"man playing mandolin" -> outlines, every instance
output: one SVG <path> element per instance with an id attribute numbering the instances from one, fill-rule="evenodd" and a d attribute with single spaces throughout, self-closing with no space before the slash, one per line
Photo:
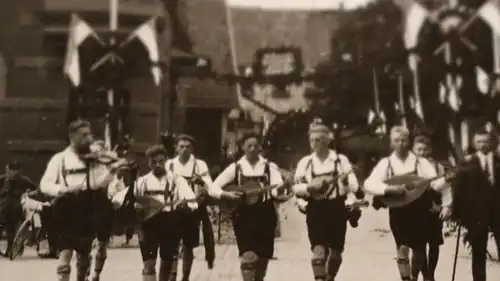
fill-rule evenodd
<path id="1" fill-rule="evenodd" d="M 198 208 L 198 204 L 195 199 L 195 195 L 191 189 L 188 183 L 183 177 L 177 176 L 165 168 L 167 156 L 167 152 L 163 146 L 159 145 L 154 145 L 146 151 L 151 171 L 137 180 L 134 188 L 134 192 L 137 201 L 136 207 L 142 217 L 141 234 L 139 234 L 139 242 L 143 263 L 143 267 L 142 276 L 144 281 L 156 281 L 156 266 L 158 251 L 161 260 L 158 280 L 168 280 L 181 238 L 183 230 L 181 222 L 184 211 L 191 212 Z"/>
<path id="2" fill-rule="evenodd" d="M 115 177 L 117 169 L 128 162 L 123 159 L 109 165 L 104 165 L 91 160 L 86 157 L 90 152 L 90 146 L 93 140 L 90 122 L 82 120 L 77 120 L 70 123 L 68 127 L 70 144 L 67 148 L 53 156 L 50 160 L 40 183 L 40 190 L 49 197 L 56 197 L 56 201 L 51 205 L 54 212 L 54 219 L 60 252 L 57 273 L 60 281 L 69 281 L 71 269 L 70 264 L 74 250 L 77 254 L 77 281 L 85 281 L 89 270 L 91 246 L 96 233 L 95 220 L 99 213 L 94 203 L 95 192 L 106 187 Z"/>
<path id="3" fill-rule="evenodd" d="M 294 185 L 293 189 L 296 196 L 307 201 L 305 211 L 308 234 L 313 254 L 311 262 L 315 281 L 333 281 L 337 274 L 342 262 L 342 253 L 344 248 L 348 216 L 348 210 L 346 206 L 356 201 L 355 193 L 358 189 L 358 182 L 356 177 L 352 172 L 351 164 L 347 157 L 329 148 L 332 138 L 331 130 L 319 119 L 315 119 L 309 127 L 309 139 L 313 153 L 304 157 L 299 161 L 295 175 L 295 180 L 303 183 Z"/>
<path id="4" fill-rule="evenodd" d="M 245 155 L 237 161 L 229 165 L 217 178 L 214 183 L 214 188 L 233 189 L 228 191 L 232 198 L 242 197 L 245 201 L 238 205 L 231 215 L 241 261 L 240 266 L 243 281 L 264 281 L 269 261 L 273 257 L 274 247 L 275 231 L 278 221 L 274 203 L 275 199 L 279 199 L 285 190 L 283 180 L 277 165 L 260 156 L 261 149 L 260 136 L 254 133 L 250 133 L 243 136 L 239 143 Z"/>
<path id="5" fill-rule="evenodd" d="M 194 259 L 194 248 L 199 246 L 199 231 L 200 222 L 203 222 L 203 234 L 206 260 L 209 268 L 212 268 L 215 257 L 215 242 L 213 230 L 204 199 L 211 191 L 213 183 L 206 163 L 202 160 L 196 158 L 193 154 L 193 146 L 195 142 L 194 138 L 188 135 L 183 135 L 176 136 L 175 147 L 178 156 L 166 162 L 166 168 L 176 175 L 184 177 L 187 180 L 198 199 L 199 206 L 195 212 L 185 214 L 183 222 L 186 224 L 185 231 L 182 236 L 183 247 L 182 260 L 182 281 L 189 281 L 192 266 Z M 174 263 L 170 280 L 176 280 L 177 262 Z"/>
<path id="6" fill-rule="evenodd" d="M 441 194 L 442 201 L 441 218 L 445 219 L 449 216 L 451 203 L 451 192 L 447 183 L 447 178 L 442 177 L 438 178 L 435 167 L 427 159 L 417 156 L 410 151 L 409 131 L 405 127 L 397 126 L 391 129 L 390 136 L 391 146 L 394 151 L 391 155 L 380 160 L 364 183 L 365 190 L 375 196 L 374 200 L 379 200 L 383 202 L 385 198 L 404 201 L 411 197 L 411 192 L 426 191 L 429 187 Z M 429 223 L 429 211 L 432 206 L 432 201 L 427 192 L 423 192 L 421 197 L 405 205 L 401 204 L 397 207 L 389 206 L 389 215 L 390 227 L 396 242 L 397 250 L 397 262 L 400 275 L 403 281 L 416 280 L 425 263 L 425 248 L 430 234 L 433 230 Z M 420 185 L 415 182 L 410 182 L 395 184 L 385 183 L 402 175 L 410 175 L 419 176 L 423 179 L 437 179 L 432 181 L 418 180 Z M 412 261 L 412 266 L 410 269 L 409 250 L 413 250 Z"/>

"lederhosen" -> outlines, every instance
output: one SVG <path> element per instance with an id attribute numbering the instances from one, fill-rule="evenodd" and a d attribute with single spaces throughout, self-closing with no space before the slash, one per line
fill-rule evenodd
<path id="1" fill-rule="evenodd" d="M 182 239 L 183 245 L 190 248 L 194 248 L 199 246 L 200 237 L 199 237 L 201 217 L 200 205 L 197 210 L 192 212 L 186 212 L 182 214 L 183 227 L 184 231 L 182 235 Z M 187 180 L 194 193 L 195 191 L 195 186 L 192 180 L 196 174 L 197 162 L 194 158 L 193 168 L 190 177 L 181 176 Z M 172 161 L 169 168 L 172 173 L 174 173 L 174 162 Z"/>
<path id="2" fill-rule="evenodd" d="M 166 259 L 171 258 L 176 255 L 178 246 L 180 242 L 182 231 L 180 227 L 180 217 L 177 211 L 170 210 L 172 211 L 163 211 L 155 215 L 146 221 L 142 223 L 143 239 L 139 244 L 143 261 L 156 260 L 158 253 L 158 248 L 161 259 Z M 165 189 L 165 191 L 155 191 L 147 190 L 147 182 L 144 194 L 145 196 L 149 196 L 161 194 L 169 201 L 174 200 L 175 182 L 171 186 L 167 178 Z"/>
<path id="3" fill-rule="evenodd" d="M 96 234 L 98 241 L 103 242 L 108 242 L 112 234 L 114 229 L 115 213 L 112 203 L 108 196 L 108 188 L 96 190 L 95 193 L 95 199 L 94 197 L 96 207 L 99 211 L 99 216 L 96 217 Z"/>
<path id="4" fill-rule="evenodd" d="M 335 192 L 337 193 L 335 198 L 318 200 L 312 199 L 308 200 L 308 204 L 306 208 L 306 222 L 308 230 L 308 235 L 311 246 L 311 248 L 318 245 L 324 246 L 340 250 L 344 249 L 348 215 L 345 203 L 346 195 L 340 195 L 338 182 L 336 181 L 333 188 L 325 197 L 328 198 Z M 311 158 L 305 170 L 310 169 L 311 175 L 311 180 L 319 176 L 330 175 L 334 177 L 338 176 L 338 167 L 340 163 L 338 159 L 335 160 L 333 172 L 318 174 L 314 174 L 314 166 Z"/>
<path id="5" fill-rule="evenodd" d="M 253 252 L 261 258 L 265 258 L 269 259 L 273 257 L 274 251 L 275 230 L 278 222 L 278 220 L 273 201 L 269 193 L 263 196 L 262 201 L 251 205 L 242 204 L 238 206 L 231 216 L 233 227 L 240 256 L 249 251 Z M 242 186 L 245 181 L 250 180 L 256 180 L 264 186 L 270 185 L 270 170 L 269 163 L 265 163 L 264 174 L 260 176 L 245 176 L 242 171 L 241 167 L 239 163 L 235 163 L 235 173 L 238 186 Z"/>
<path id="6" fill-rule="evenodd" d="M 428 222 L 430 230 L 429 233 L 429 244 L 438 245 L 442 245 L 444 242 L 442 230 L 443 228 L 443 222 L 438 215 L 441 213 L 434 211 L 429 211 L 429 220 Z M 433 203 L 439 206 L 442 204 L 441 194 L 433 189 L 429 188 L 428 191 L 430 197 Z M 441 172 L 439 170 L 439 164 L 437 161 L 434 166 L 437 175 Z"/>
<path id="7" fill-rule="evenodd" d="M 429 225 L 429 211 L 432 206 L 432 203 L 430 194 L 427 190 L 422 196 L 410 204 L 402 207 L 397 207 L 389 208 L 389 217 L 390 227 L 394 237 L 397 246 L 407 246 L 413 249 L 422 248 L 426 246 L 431 228 Z M 393 168 L 389 159 L 388 161 L 387 179 L 395 175 Z M 419 161 L 417 158 L 414 169 L 410 174 L 418 175 L 418 169 Z"/>
<path id="8" fill-rule="evenodd" d="M 87 190 L 77 194 L 67 195 L 63 197 L 57 198 L 52 207 L 54 224 L 58 239 L 58 246 L 60 250 L 70 249 L 78 252 L 85 253 L 91 250 L 92 241 L 95 237 L 96 229 L 96 217 L 98 214 L 94 204 L 94 199 L 95 191 Z M 73 169 L 66 169 L 63 157 L 61 167 L 61 173 L 58 180 L 62 180 L 65 187 L 69 186 L 66 178 L 68 175 L 83 174 L 88 174 L 87 168 Z M 89 179 L 81 183 L 84 185 L 87 184 Z"/>

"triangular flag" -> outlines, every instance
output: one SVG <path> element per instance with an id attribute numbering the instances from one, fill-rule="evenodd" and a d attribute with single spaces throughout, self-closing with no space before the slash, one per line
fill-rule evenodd
<path id="1" fill-rule="evenodd" d="M 481 67 L 477 66 L 476 65 L 475 71 L 476 69 L 476 81 L 478 90 L 483 94 L 488 94 L 488 93 L 490 86 L 490 80 L 488 75 Z"/>
<path id="2" fill-rule="evenodd" d="M 130 35 L 126 41 L 129 41 L 135 38 L 139 39 L 144 46 L 148 53 L 151 64 L 152 62 L 151 70 L 154 81 L 156 85 L 160 84 L 162 73 L 160 68 L 158 64 L 160 57 L 159 49 L 158 44 L 158 38 L 156 30 L 156 18 L 153 17 L 149 20 L 140 26 L 134 31 Z"/>
<path id="3" fill-rule="evenodd" d="M 71 18 L 69 31 L 66 52 L 63 73 L 67 75 L 70 80 L 75 87 L 79 86 L 81 82 L 81 78 L 80 59 L 78 48 L 86 39 L 92 36 L 97 38 L 95 31 L 91 28 L 89 24 L 76 15 L 72 14 Z"/>

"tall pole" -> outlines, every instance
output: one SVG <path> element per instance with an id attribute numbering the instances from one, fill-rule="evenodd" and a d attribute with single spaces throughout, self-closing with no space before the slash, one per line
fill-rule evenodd
<path id="1" fill-rule="evenodd" d="M 107 93 L 107 99 L 109 112 L 108 112 L 106 117 L 105 134 L 104 139 L 105 137 L 105 143 L 107 148 L 110 149 L 113 147 L 112 138 L 113 140 L 112 131 L 112 123 L 111 125 L 112 117 L 111 115 L 114 111 L 114 94 L 113 83 L 109 83 L 110 87 Z M 119 0 L 109 0 L 109 28 L 111 33 L 110 42 L 110 46 L 112 47 L 116 45 L 116 39 L 115 34 L 118 29 L 118 14 L 119 10 L 118 3 Z M 111 62 L 112 64 L 116 63 L 114 56 L 111 56 Z"/>

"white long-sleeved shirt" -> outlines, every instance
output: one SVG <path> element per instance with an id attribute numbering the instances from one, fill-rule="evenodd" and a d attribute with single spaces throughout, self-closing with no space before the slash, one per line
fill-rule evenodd
<path id="1" fill-rule="evenodd" d="M 171 171 L 175 174 L 186 178 L 190 178 L 196 175 L 201 177 L 207 188 L 208 193 L 212 198 L 220 199 L 223 190 L 214 186 L 209 171 L 207 164 L 203 160 L 197 159 L 192 155 L 191 155 L 187 162 L 183 164 L 180 160 L 178 156 L 166 162 L 166 169 Z"/>
<path id="2" fill-rule="evenodd" d="M 366 191 L 374 195 L 384 195 L 388 185 L 383 182 L 388 179 L 388 177 L 416 172 L 420 177 L 431 178 L 437 176 L 436 170 L 430 161 L 424 158 L 418 157 L 412 153 L 410 153 L 405 160 L 402 160 L 394 154 L 392 154 L 388 157 L 381 159 L 373 169 L 369 177 L 365 180 L 364 187 Z M 430 187 L 438 192 L 440 192 L 442 196 L 442 206 L 451 206 L 452 198 L 451 188 L 446 182 L 444 177 L 431 182 Z"/>
<path id="3" fill-rule="evenodd" d="M 308 185 L 312 180 L 313 175 L 320 175 L 334 172 L 336 165 L 338 174 L 349 173 L 347 176 L 347 186 L 342 178 L 337 182 L 338 186 L 338 194 L 335 190 L 330 196 L 329 199 L 333 199 L 338 196 L 346 196 L 346 203 L 350 204 L 356 201 L 355 192 L 357 192 L 359 188 L 359 184 L 355 175 L 352 171 L 352 166 L 347 157 L 332 150 L 331 149 L 328 156 L 322 163 L 315 153 L 313 153 L 302 158 L 299 162 L 294 177 L 295 181 L 303 180 L 305 183 L 294 184 L 293 188 L 296 195 L 308 195 L 307 188 Z"/>
<path id="4" fill-rule="evenodd" d="M 242 176 L 249 177 L 259 177 L 265 175 L 265 169 L 268 164 L 269 166 L 269 185 L 277 187 L 283 185 L 283 180 L 281 174 L 277 165 L 273 163 L 262 157 L 261 156 L 254 166 L 251 165 L 245 156 L 244 156 L 235 163 L 230 164 L 217 178 L 213 183 L 214 189 L 223 189 L 227 185 L 237 180 L 236 169 L 237 163 L 240 167 L 240 172 Z M 277 189 L 271 189 L 271 197 L 278 198 L 279 196 Z"/>
<path id="5" fill-rule="evenodd" d="M 175 175 L 168 170 L 166 174 L 160 178 L 157 177 L 151 172 L 139 178 L 136 182 L 134 189 L 134 194 L 137 196 L 145 196 L 150 197 L 166 205 L 165 211 L 172 211 L 170 204 L 183 200 L 188 200 L 188 207 L 193 210 L 198 209 L 198 205 L 196 202 L 192 202 L 196 197 L 185 178 Z M 172 195 L 168 202 L 165 202 L 165 196 L 166 188 L 169 188 Z M 144 208 L 148 208 L 148 206 L 143 206 Z"/>
<path id="6" fill-rule="evenodd" d="M 70 187 L 74 188 L 87 185 L 87 178 L 85 170 L 86 169 L 85 162 L 81 160 L 76 152 L 71 147 L 67 147 L 66 149 L 54 155 L 49 162 L 40 183 L 40 188 L 43 193 L 49 196 L 55 197 L 62 189 Z M 115 175 L 109 171 L 105 165 L 95 164 L 90 168 L 90 189 L 95 190 L 95 189 L 104 188 L 112 181 Z"/>

